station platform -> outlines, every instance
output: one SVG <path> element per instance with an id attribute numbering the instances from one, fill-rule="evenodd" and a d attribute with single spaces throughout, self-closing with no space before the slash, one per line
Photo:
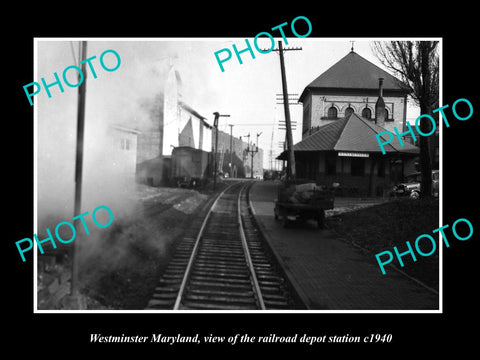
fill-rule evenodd
<path id="1" fill-rule="evenodd" d="M 439 294 L 403 274 L 392 269 L 383 276 L 374 255 L 366 252 L 348 243 L 330 229 L 318 229 L 314 222 L 283 228 L 280 221 L 275 220 L 273 211 L 279 183 L 272 181 L 258 181 L 252 187 L 250 193 L 253 213 L 267 241 L 286 272 L 289 279 L 297 289 L 309 310 L 327 310 L 346 311 L 368 310 L 440 312 L 440 298 Z"/>

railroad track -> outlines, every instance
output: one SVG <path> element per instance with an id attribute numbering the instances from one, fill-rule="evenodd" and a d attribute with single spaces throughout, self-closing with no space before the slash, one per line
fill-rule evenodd
<path id="1" fill-rule="evenodd" d="M 175 252 L 147 306 L 147 310 L 259 310 L 304 308 L 299 303 L 293 289 L 285 279 L 280 268 L 274 261 L 264 244 L 260 233 L 249 210 L 248 199 L 248 188 L 253 182 L 237 182 L 225 189 L 216 199 L 205 216 L 199 216 L 188 230 Z"/>

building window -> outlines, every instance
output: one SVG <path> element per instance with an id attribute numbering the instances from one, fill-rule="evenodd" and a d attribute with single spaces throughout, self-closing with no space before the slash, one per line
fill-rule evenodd
<path id="1" fill-rule="evenodd" d="M 372 116 L 372 113 L 370 109 L 366 107 L 362 111 L 362 117 L 370 120 Z"/>
<path id="2" fill-rule="evenodd" d="M 349 116 L 350 114 L 354 113 L 354 109 L 353 108 L 349 106 L 350 107 L 346 108 L 345 113 L 345 117 Z"/>
<path id="3" fill-rule="evenodd" d="M 353 158 L 352 156 L 351 161 L 351 175 L 354 176 L 364 176 L 365 174 L 365 158 Z"/>
<path id="4" fill-rule="evenodd" d="M 338 113 L 337 109 L 333 106 L 331 106 L 328 110 L 328 118 L 331 119 L 337 119 Z"/>
<path id="5" fill-rule="evenodd" d="M 325 157 L 325 174 L 328 175 L 336 175 L 336 165 L 337 155 L 334 153 L 327 153 Z"/>
<path id="6" fill-rule="evenodd" d="M 389 118 L 389 113 L 387 109 L 385 107 L 385 120 L 388 120 Z"/>
<path id="7" fill-rule="evenodd" d="M 124 139 L 120 139 L 120 149 L 123 150 L 129 150 L 130 148 L 130 140 L 128 139 L 122 138 Z"/>

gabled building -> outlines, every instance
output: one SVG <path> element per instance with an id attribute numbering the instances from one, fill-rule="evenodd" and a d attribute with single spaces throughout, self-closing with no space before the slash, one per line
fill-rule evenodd
<path id="1" fill-rule="evenodd" d="M 212 137 L 212 126 L 207 123 L 206 118 L 201 115 L 186 103 L 181 92 L 182 84 L 179 72 L 172 66 L 170 70 L 164 87 L 163 98 L 163 110 L 160 128 L 162 132 L 161 141 L 162 141 L 161 150 L 161 155 L 166 156 L 171 156 L 173 148 L 180 146 L 187 146 L 208 152 L 211 151 L 212 145 L 211 141 Z"/>
<path id="2" fill-rule="evenodd" d="M 303 103 L 303 122 L 302 141 L 294 145 L 297 178 L 309 179 L 325 185 L 340 183 L 339 195 L 354 196 L 385 196 L 394 184 L 403 180 L 404 175 L 415 171 L 415 160 L 420 152 L 418 147 L 405 140 L 403 147 L 395 136 L 389 144 L 384 146 L 384 155 L 375 136 L 387 130 L 393 131 L 393 127 L 404 129 L 406 122 L 407 92 L 404 85 L 396 78 L 352 51 L 306 86 L 298 100 Z M 277 158 L 286 161 L 286 151 Z"/>
<path id="3" fill-rule="evenodd" d="M 171 65 L 163 91 L 158 93 L 156 97 L 146 106 L 149 119 L 149 126 L 143 130 L 138 139 L 136 181 L 152 186 L 158 186 L 169 183 L 172 150 L 177 147 L 189 147 L 208 152 L 212 152 L 212 126 L 208 124 L 207 120 L 196 111 L 183 100 L 181 91 L 182 83 L 179 72 Z"/>
<path id="4" fill-rule="evenodd" d="M 212 147 L 213 126 L 209 125 L 206 118 L 202 116 L 183 101 L 179 101 L 178 106 L 178 135 L 175 134 L 168 140 L 172 143 L 173 139 L 178 139 L 175 146 L 186 146 L 205 151 L 210 152 Z"/>
<path id="5" fill-rule="evenodd" d="M 121 178 L 125 181 L 133 184 L 135 179 L 137 151 L 137 138 L 140 133 L 138 130 L 117 124 L 111 124 L 108 129 L 108 137 L 112 144 L 112 149 L 108 154 L 110 159 L 112 168 L 115 169 L 115 175 Z"/>
<path id="6" fill-rule="evenodd" d="M 378 125 L 393 132 L 393 126 L 403 130 L 406 122 L 407 98 L 408 93 L 401 81 L 356 53 L 353 50 L 306 86 L 299 99 L 303 106 L 302 139 L 313 133 L 319 127 L 336 121 L 354 113 L 370 121 L 374 122 L 376 114 L 375 106 L 379 93 L 378 85 L 379 78 L 383 78 L 383 98 L 385 105 L 385 118 Z"/>

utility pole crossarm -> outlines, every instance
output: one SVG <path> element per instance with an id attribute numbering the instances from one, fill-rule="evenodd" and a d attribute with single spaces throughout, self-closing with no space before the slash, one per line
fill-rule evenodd
<path id="1" fill-rule="evenodd" d="M 302 50 L 302 47 L 286 47 L 282 49 L 283 52 L 287 51 L 291 51 Z M 282 51 L 278 48 L 274 48 L 276 49 L 272 49 L 271 51 L 279 52 Z M 269 49 L 260 49 L 264 52 L 265 52 L 269 51 Z"/>

